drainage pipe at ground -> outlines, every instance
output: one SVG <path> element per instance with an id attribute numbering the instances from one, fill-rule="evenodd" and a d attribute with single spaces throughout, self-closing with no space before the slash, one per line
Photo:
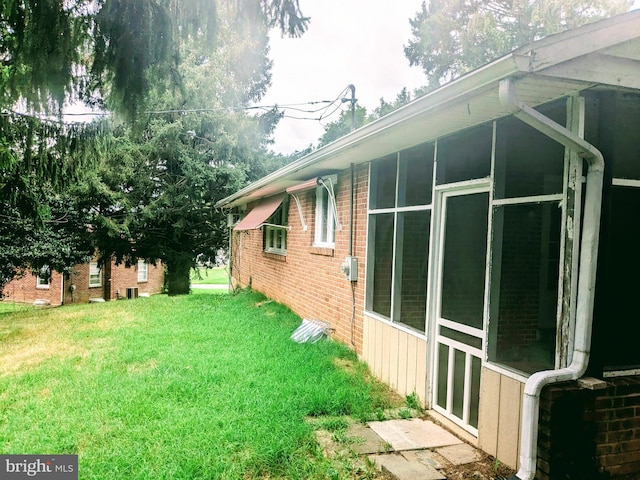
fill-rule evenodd
<path id="1" fill-rule="evenodd" d="M 571 364 L 565 368 L 534 373 L 526 382 L 524 392 L 521 430 L 520 461 L 520 470 L 509 480 L 531 480 L 535 477 L 537 461 L 537 444 L 540 394 L 544 386 L 553 383 L 578 379 L 583 375 L 588 365 L 590 352 L 597 257 L 604 168 L 604 159 L 602 153 L 595 147 L 570 131 L 532 108 L 520 102 L 517 96 L 514 79 L 508 78 L 501 81 L 499 87 L 500 102 L 515 116 L 542 133 L 573 151 L 587 162 L 586 186 L 583 231 L 581 241 L 574 344 Z"/>

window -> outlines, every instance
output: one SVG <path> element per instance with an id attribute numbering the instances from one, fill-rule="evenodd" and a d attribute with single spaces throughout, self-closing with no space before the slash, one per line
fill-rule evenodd
<path id="1" fill-rule="evenodd" d="M 137 281 L 140 282 L 147 282 L 148 280 L 148 264 L 143 260 L 138 260 L 137 269 Z"/>
<path id="2" fill-rule="evenodd" d="M 97 262 L 90 262 L 89 281 L 89 287 L 98 287 L 102 286 L 102 271 Z"/>
<path id="3" fill-rule="evenodd" d="M 445 138 L 438 140 L 436 183 L 440 185 L 475 179 L 486 178 L 490 176 L 491 166 L 492 128 L 490 124 L 486 124 L 457 133 Z"/>
<path id="4" fill-rule="evenodd" d="M 491 289 L 489 335 L 489 360 L 529 374 L 536 371 L 554 368 L 559 278 L 559 249 L 561 225 L 561 210 L 557 201 L 494 206 L 493 218 L 493 265 L 491 279 Z"/>
<path id="5" fill-rule="evenodd" d="M 286 245 L 288 225 L 288 209 L 289 205 L 288 198 L 285 199 L 271 217 L 264 223 L 264 252 L 286 255 Z"/>
<path id="6" fill-rule="evenodd" d="M 368 260 L 372 267 L 368 273 L 366 307 L 369 311 L 421 332 L 425 332 L 427 295 L 427 278 L 428 274 L 433 174 L 434 144 L 430 143 L 408 149 L 372 162 L 370 178 Z"/>
<path id="7" fill-rule="evenodd" d="M 325 185 L 319 185 L 316 189 L 316 208 L 315 223 L 314 246 L 323 247 L 334 248 L 335 244 L 336 214 L 334 206 L 335 198 L 335 178 L 329 177 L 323 180 Z"/>
<path id="8" fill-rule="evenodd" d="M 556 342 L 558 318 L 558 297 L 560 293 L 560 266 L 561 252 L 563 171 L 565 159 L 564 147 L 544 136 L 516 118 L 509 117 L 496 123 L 496 146 L 491 248 L 492 252 L 487 340 L 488 360 L 492 362 L 526 374 L 554 368 L 556 364 Z M 544 114 L 559 122 L 565 122 L 565 102 L 560 102 L 541 107 Z"/>
<path id="9" fill-rule="evenodd" d="M 36 278 L 36 288 L 41 289 L 49 289 L 50 287 L 51 276 L 51 272 L 48 266 L 45 266 L 41 268 L 39 273 Z"/>

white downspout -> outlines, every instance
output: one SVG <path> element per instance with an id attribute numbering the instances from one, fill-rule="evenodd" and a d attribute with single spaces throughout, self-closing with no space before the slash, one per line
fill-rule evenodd
<path id="1" fill-rule="evenodd" d="M 568 148 L 588 162 L 588 169 L 586 180 L 586 187 L 583 228 L 580 257 L 574 346 L 571 364 L 565 368 L 534 373 L 526 382 L 524 392 L 521 430 L 520 461 L 520 469 L 511 480 L 531 480 L 535 477 L 537 462 L 537 443 L 540 393 L 545 385 L 552 383 L 578 379 L 585 373 L 588 364 L 590 352 L 595 283 L 604 167 L 604 158 L 599 150 L 567 129 L 530 107 L 520 102 L 517 96 L 513 79 L 509 78 L 501 81 L 499 87 L 499 96 L 501 104 L 509 109 L 512 114 L 537 130 Z"/>

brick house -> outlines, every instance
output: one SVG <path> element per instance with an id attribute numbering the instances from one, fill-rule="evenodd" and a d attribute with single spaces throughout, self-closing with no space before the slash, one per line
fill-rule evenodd
<path id="1" fill-rule="evenodd" d="M 56 306 L 64 304 L 79 303 L 86 303 L 90 301 L 103 300 L 107 301 L 130 297 L 160 293 L 163 287 L 164 277 L 164 267 L 160 264 L 155 266 L 140 259 L 135 266 L 127 267 L 123 264 L 117 265 L 113 261 L 100 268 L 97 261 L 93 261 L 86 264 L 77 265 L 70 276 L 66 277 L 58 272 L 52 271 L 48 279 L 46 275 L 34 275 L 29 271 L 23 276 L 8 283 L 3 292 L 5 300 L 28 303 L 38 303 Z"/>
<path id="2" fill-rule="evenodd" d="M 640 478 L 640 324 L 635 298 L 640 290 L 640 221 L 640 10 L 536 41 L 462 77 L 245 187 L 216 205 L 228 209 L 232 220 L 231 265 L 234 284 L 253 288 L 289 306 L 302 317 L 329 322 L 335 338 L 351 346 L 379 378 L 404 395 L 414 394 L 441 420 L 474 439 L 479 447 L 518 470 L 517 478 Z"/>

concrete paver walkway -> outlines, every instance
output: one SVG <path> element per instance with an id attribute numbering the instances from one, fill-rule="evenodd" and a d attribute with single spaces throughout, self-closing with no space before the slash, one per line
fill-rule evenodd
<path id="1" fill-rule="evenodd" d="M 366 456 L 381 470 L 398 480 L 446 480 L 443 469 L 452 465 L 462 465 L 479 461 L 482 455 L 475 447 L 464 442 L 439 425 L 428 419 L 414 418 L 369 422 L 365 425 L 354 423 L 345 432 L 348 448 L 355 453 Z M 343 451 L 345 447 L 334 442 L 330 435 L 319 435 L 318 440 L 322 445 L 326 454 Z"/>
<path id="2" fill-rule="evenodd" d="M 379 435 L 382 439 L 390 444 L 395 451 L 424 449 L 464 443 L 461 440 L 441 427 L 430 421 L 427 421 L 417 418 L 407 420 L 402 419 L 374 422 L 369 422 L 368 426 Z"/>

